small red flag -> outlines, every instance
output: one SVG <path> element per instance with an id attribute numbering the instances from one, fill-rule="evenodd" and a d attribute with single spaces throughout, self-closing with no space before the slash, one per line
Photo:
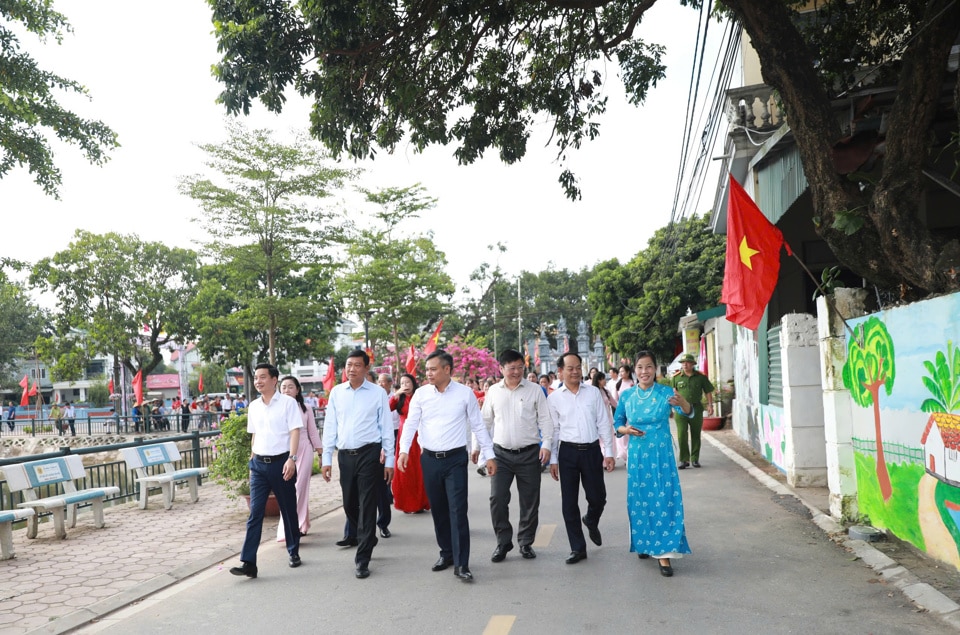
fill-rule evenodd
<path id="1" fill-rule="evenodd" d="M 137 371 L 137 372 L 133 378 L 132 385 L 133 390 L 135 399 L 135 404 L 140 405 L 143 400 L 142 371 L 142 369 Z"/>
<path id="2" fill-rule="evenodd" d="M 199 375 L 198 388 L 198 392 L 202 394 L 204 390 L 203 381 L 202 370 Z"/>
<path id="3" fill-rule="evenodd" d="M 439 337 L 443 324 L 443 320 L 441 319 L 435 331 L 426 344 L 423 352 L 425 356 L 429 355 L 437 349 Z"/>
<path id="4" fill-rule="evenodd" d="M 29 405 L 29 397 L 27 388 L 24 388 L 23 391 L 20 403 L 20 406 L 24 406 L 24 407 Z"/>
<path id="5" fill-rule="evenodd" d="M 38 384 L 35 380 L 29 392 L 29 396 L 36 396 L 39 391 Z"/>
<path id="6" fill-rule="evenodd" d="M 108 383 L 108 391 L 111 396 L 114 392 L 114 385 L 112 376 L 111 376 Z"/>
<path id="7" fill-rule="evenodd" d="M 332 355 L 328 362 L 328 368 L 322 382 L 323 387 L 328 396 L 335 383 L 334 357 Z"/>
<path id="8" fill-rule="evenodd" d="M 375 366 L 375 356 L 372 348 L 368 346 L 365 350 L 369 358 L 369 362 L 371 366 Z"/>
<path id="9" fill-rule="evenodd" d="M 769 221 L 736 180 L 730 174 L 729 187 L 726 257 L 721 299 L 726 306 L 726 319 L 755 331 L 758 326 L 778 280 L 781 245 L 786 248 L 788 255 L 792 255 L 789 245 L 785 242 L 781 231 Z"/>
<path id="10" fill-rule="evenodd" d="M 408 358 L 406 362 L 405 368 L 408 374 L 413 375 L 415 371 L 417 364 L 415 353 L 415 347 L 411 344 L 408 354 Z"/>
<path id="11" fill-rule="evenodd" d="M 19 386 L 24 389 L 26 390 L 28 388 L 29 384 L 28 376 L 25 374 L 21 381 L 19 382 Z"/>

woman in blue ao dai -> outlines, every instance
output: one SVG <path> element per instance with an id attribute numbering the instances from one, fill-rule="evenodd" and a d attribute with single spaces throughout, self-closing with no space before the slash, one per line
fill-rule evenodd
<path id="1" fill-rule="evenodd" d="M 656 360 L 652 353 L 642 350 L 636 362 L 637 385 L 624 392 L 620 397 L 614 417 L 614 428 L 618 437 L 627 436 L 629 440 L 627 466 L 627 509 L 630 520 L 631 536 L 631 552 L 637 552 L 640 558 L 658 557 L 661 574 L 669 578 L 673 572 L 670 560 L 691 552 L 685 534 L 682 494 L 674 454 L 669 419 L 671 409 L 679 416 L 689 416 L 694 412 L 691 404 L 672 388 L 656 383 Z"/>

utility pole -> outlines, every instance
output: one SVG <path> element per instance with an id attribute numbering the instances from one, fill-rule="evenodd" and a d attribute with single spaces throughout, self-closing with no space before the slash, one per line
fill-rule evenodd
<path id="1" fill-rule="evenodd" d="M 521 299 L 521 279 L 518 275 L 517 282 L 517 317 L 518 339 L 518 351 L 523 351 L 522 332 L 522 322 Z"/>

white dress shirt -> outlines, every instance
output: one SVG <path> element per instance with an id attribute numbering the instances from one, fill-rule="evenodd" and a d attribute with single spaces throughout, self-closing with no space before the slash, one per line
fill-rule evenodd
<path id="1" fill-rule="evenodd" d="M 366 380 L 356 390 L 348 383 L 337 384 L 330 392 L 324 425 L 323 446 L 323 465 L 331 465 L 334 448 L 339 449 L 355 450 L 372 443 L 379 443 L 385 453 L 384 467 L 390 468 L 394 467 L 395 456 L 394 447 L 394 435 L 387 394 L 380 386 Z"/>
<path id="2" fill-rule="evenodd" d="M 435 452 L 452 450 L 466 445 L 465 429 L 469 425 L 476 437 L 480 447 L 482 461 L 495 459 L 491 438 L 482 420 L 477 399 L 472 390 L 462 384 L 451 380 L 442 392 L 430 383 L 417 390 L 412 397 L 400 442 L 400 453 L 408 453 L 415 434 L 419 431 L 419 444 L 424 449 Z"/>
<path id="3" fill-rule="evenodd" d="M 482 411 L 483 420 L 495 444 L 505 448 L 514 450 L 543 442 L 543 447 L 548 449 L 552 447 L 554 427 L 547 405 L 547 400 L 540 385 L 521 379 L 519 385 L 513 389 L 507 387 L 504 379 L 489 388 L 486 394 Z"/>
<path id="4" fill-rule="evenodd" d="M 557 463 L 557 452 L 560 442 L 585 444 L 595 442 L 602 437 L 605 457 L 614 457 L 613 432 L 609 420 L 609 407 L 596 387 L 586 384 L 581 384 L 576 392 L 571 392 L 565 384 L 547 397 L 548 408 L 554 425 L 554 435 L 550 460 L 551 464 Z"/>
<path id="5" fill-rule="evenodd" d="M 290 430 L 304 427 L 300 408 L 295 399 L 276 391 L 270 400 L 269 404 L 265 403 L 261 397 L 253 401 L 248 408 L 247 431 L 254 435 L 252 450 L 255 454 L 262 456 L 274 456 L 290 451 Z"/>

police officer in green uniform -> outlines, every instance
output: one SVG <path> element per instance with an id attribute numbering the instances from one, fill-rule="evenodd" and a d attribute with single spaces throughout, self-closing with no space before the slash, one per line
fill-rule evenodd
<path id="1" fill-rule="evenodd" d="M 686 354 L 680 358 L 682 370 L 671 379 L 672 386 L 693 406 L 694 411 L 691 417 L 676 417 L 680 452 L 678 469 L 684 469 L 690 466 L 690 461 L 695 468 L 700 468 L 699 456 L 701 445 L 701 433 L 703 422 L 704 407 L 702 402 L 703 394 L 707 394 L 707 406 L 708 412 L 712 413 L 712 394 L 715 388 L 706 376 L 694 369 L 695 357 L 691 354 Z M 688 427 L 690 438 L 688 447 Z"/>

